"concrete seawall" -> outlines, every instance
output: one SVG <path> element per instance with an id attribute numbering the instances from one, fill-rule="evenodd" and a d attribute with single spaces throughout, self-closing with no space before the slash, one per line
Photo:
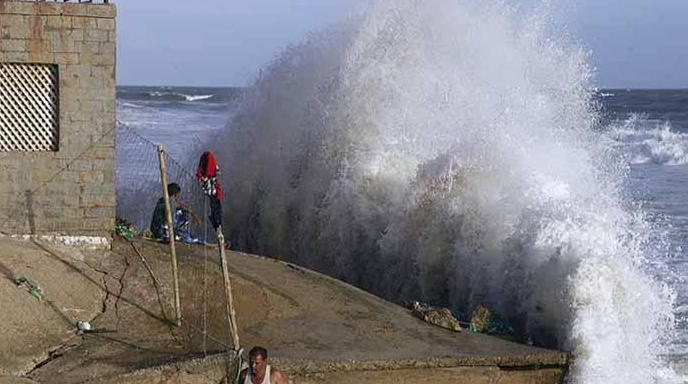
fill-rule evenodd
<path id="1" fill-rule="evenodd" d="M 214 249 L 197 246 L 180 246 L 180 272 L 183 304 L 186 308 L 182 327 L 172 329 L 158 319 L 155 311 L 161 307 L 150 287 L 149 278 L 128 243 L 116 239 L 112 252 L 75 250 L 64 246 L 45 245 L 0 238 L 0 260 L 6 272 L 30 275 L 44 288 L 44 302 L 40 303 L 0 276 L 0 298 L 3 308 L 0 318 L 4 324 L 15 324 L 0 332 L 0 375 L 28 382 L 72 383 L 77 382 L 122 383 L 218 383 L 226 371 L 227 355 L 209 353 L 207 357 L 179 353 L 180 344 L 196 342 L 183 337 L 185 328 L 202 321 L 203 313 L 194 309 L 198 302 L 197 287 L 204 276 L 201 261 Z M 485 335 L 467 332 L 457 333 L 428 324 L 412 316 L 409 311 L 337 280 L 292 264 L 231 251 L 229 259 L 234 285 L 240 337 L 245 348 L 261 344 L 269 349 L 270 362 L 288 374 L 294 383 L 560 383 L 565 373 L 569 357 L 564 353 L 516 344 Z M 146 241 L 134 241 L 161 282 L 164 297 L 170 297 L 169 256 L 164 245 Z M 92 326 L 114 332 L 100 336 L 76 335 L 70 331 L 77 319 L 95 315 Z M 213 298 L 209 313 L 220 313 L 223 305 L 219 271 L 212 269 L 208 296 Z M 217 335 L 226 331 L 222 317 L 207 319 L 210 332 Z M 62 309 L 74 310 L 75 315 Z"/>

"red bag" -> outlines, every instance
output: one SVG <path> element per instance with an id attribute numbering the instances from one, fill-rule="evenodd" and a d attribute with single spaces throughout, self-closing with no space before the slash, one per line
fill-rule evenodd
<path id="1" fill-rule="evenodd" d="M 203 188 L 205 193 L 210 196 L 215 195 L 219 201 L 222 199 L 222 192 L 220 184 L 217 179 L 219 174 L 219 168 L 212 152 L 210 151 L 206 151 L 201 156 L 196 174 L 196 178 Z"/>

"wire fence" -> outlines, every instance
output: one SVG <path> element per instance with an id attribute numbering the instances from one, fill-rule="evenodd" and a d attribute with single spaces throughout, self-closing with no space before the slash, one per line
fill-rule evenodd
<path id="1" fill-rule="evenodd" d="M 33 188 L 28 199 L 24 191 L 16 192 L 16 208 L 0 210 L 0 221 L 14 232 L 31 227 L 31 214 L 27 213 L 36 201 L 46 201 L 46 206 L 63 207 L 49 193 L 57 186 L 67 185 L 81 159 L 103 146 L 111 148 L 114 133 L 116 141 L 116 224 L 112 252 L 94 251 L 92 257 L 74 256 L 73 250 L 37 240 L 32 241 L 47 256 L 45 268 L 49 268 L 48 261 L 73 273 L 93 298 L 103 293 L 102 308 L 95 317 L 85 318 L 69 313 L 52 301 L 52 297 L 74 297 L 73 281 L 63 285 L 36 278 L 36 272 L 27 271 L 19 273 L 10 262 L 4 274 L 13 280 L 16 276 L 18 286 L 27 286 L 31 294 L 43 295 L 41 299 L 65 319 L 65 325 L 75 331 L 78 321 L 87 321 L 91 327 L 51 352 L 47 361 L 39 363 L 30 377 L 57 383 L 59 377 L 67 377 L 63 382 L 81 382 L 91 378 L 95 369 L 99 376 L 118 375 L 146 368 L 211 356 L 227 356 L 227 375 L 231 377 L 238 366 L 236 355 L 237 349 L 228 319 L 227 272 L 223 266 L 214 230 L 210 222 L 207 198 L 191 170 L 163 151 L 168 181 L 177 183 L 181 188 L 178 201 L 197 217 L 198 221 L 189 218 L 188 233 L 179 237 L 177 246 L 180 323 L 177 324 L 174 283 L 175 279 L 168 244 L 152 238 L 149 228 L 154 208 L 163 195 L 157 145 L 143 137 L 133 128 L 119 122 L 114 127 L 93 140 L 90 146 L 61 163 L 60 167 Z M 70 354 L 89 354 L 79 367 L 60 365 L 59 359 Z M 56 215 L 65 214 L 63 209 L 58 209 Z"/>
<path id="2" fill-rule="evenodd" d="M 38 382 L 66 383 L 83 382 L 97 378 L 104 380 L 151 368 L 175 367 L 190 362 L 207 374 L 207 370 L 214 370 L 215 377 L 236 378 L 240 364 L 227 321 L 223 291 L 223 279 L 217 249 L 209 249 L 206 254 L 198 245 L 179 247 L 179 279 L 181 310 L 181 324 L 175 324 L 175 309 L 173 303 L 173 277 L 169 253 L 158 244 L 144 239 L 127 238 L 113 242 L 113 252 L 104 256 L 102 252 L 89 255 L 34 240 L 33 244 L 43 252 L 41 265 L 60 277 L 66 272 L 72 277 L 62 284 L 46 280 L 43 272 L 29 269 L 19 270 L 22 261 L 2 260 L 0 273 L 16 279 L 20 289 L 27 288 L 27 301 L 38 300 L 65 320 L 63 335 L 73 332 L 73 336 L 51 351 L 46 359 L 38 363 L 26 376 Z M 87 296 L 86 301 L 103 297 L 99 306 L 84 307 L 80 296 Z"/>
<path id="3" fill-rule="evenodd" d="M 209 219 L 210 212 L 207 199 L 193 172 L 163 151 L 168 183 L 177 183 L 181 189 L 177 203 L 190 212 L 184 219 L 177 211 L 177 217 L 188 222 L 187 232 L 176 234 L 177 245 L 176 250 L 180 263 L 179 274 L 182 323 L 180 338 L 190 353 L 209 353 L 233 348 L 230 330 L 227 326 L 227 315 L 223 308 L 224 288 L 219 251 L 215 243 L 217 238 Z M 128 236 L 149 238 L 151 234 L 149 228 L 154 207 L 163 199 L 157 145 L 143 137 L 133 128 L 118 122 L 117 137 L 117 216 L 120 230 L 126 231 Z"/>

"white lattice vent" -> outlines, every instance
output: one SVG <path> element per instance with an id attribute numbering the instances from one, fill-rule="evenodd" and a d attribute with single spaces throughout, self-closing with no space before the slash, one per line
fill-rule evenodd
<path id="1" fill-rule="evenodd" d="M 58 73 L 56 65 L 39 64 L 0 63 L 0 151 L 58 151 Z"/>

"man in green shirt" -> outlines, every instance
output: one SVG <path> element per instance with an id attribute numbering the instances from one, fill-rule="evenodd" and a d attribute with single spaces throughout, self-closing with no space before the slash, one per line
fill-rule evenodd
<path id="1" fill-rule="evenodd" d="M 170 183 L 167 187 L 169 198 L 169 206 L 174 222 L 175 233 L 179 231 L 180 224 L 186 224 L 186 219 L 183 219 L 184 223 L 179 222 L 182 220 L 177 219 L 178 215 L 176 214 L 178 210 L 182 210 L 183 216 L 188 213 L 200 226 L 200 221 L 196 215 L 183 205 L 177 202 L 177 199 L 181 191 L 180 186 L 176 183 Z M 165 206 L 163 196 L 157 202 L 151 220 L 150 228 L 153 238 L 161 239 L 165 239 L 169 238 L 167 227 Z"/>

